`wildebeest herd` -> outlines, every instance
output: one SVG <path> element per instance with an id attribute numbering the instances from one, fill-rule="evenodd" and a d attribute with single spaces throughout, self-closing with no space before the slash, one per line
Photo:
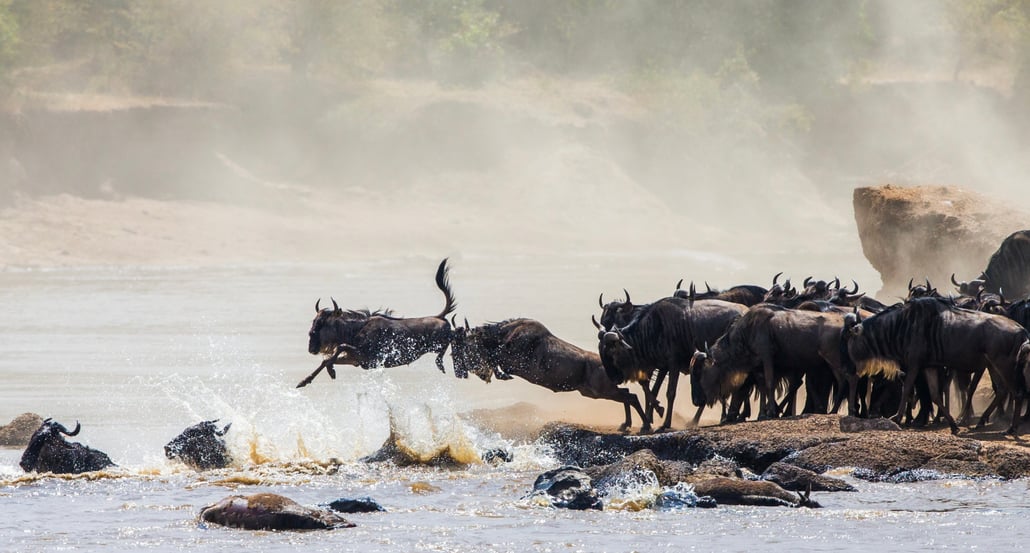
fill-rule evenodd
<path id="1" fill-rule="evenodd" d="M 635 410 L 643 432 L 651 431 L 655 413 L 664 418 L 659 430 L 670 429 L 680 374 L 689 375 L 696 425 L 705 407 L 721 404 L 724 423 L 749 418 L 752 399 L 757 399 L 759 419 L 797 414 L 797 394 L 804 385 L 805 401 L 800 413 L 837 413 L 846 399 L 849 414 L 868 417 L 888 416 L 920 426 L 941 419 L 955 432 L 973 416 L 972 398 L 986 370 L 994 397 L 978 422 L 984 426 L 997 411 L 1012 414 L 1008 433 L 1018 435 L 1030 373 L 1029 299 L 1009 302 L 1006 289 L 1022 297 L 1030 294 L 1030 230 L 1007 237 L 980 278 L 962 283 L 952 276 L 953 291 L 942 295 L 929 280 L 909 282 L 907 298 L 890 307 L 860 292 L 856 281 L 845 287 L 839 278 L 820 280 L 808 276 L 799 288 L 775 274 L 769 287 L 742 284 L 722 291 L 679 284 L 671 296 L 648 303 L 633 303 L 627 291 L 623 299 L 606 303 L 599 297 L 600 316 L 592 318 L 599 335 L 596 354 L 561 340 L 538 321 L 520 318 L 473 327 L 445 318 L 456 307 L 443 260 L 435 278 L 446 300 L 442 313 L 432 317 L 405 319 L 383 312 L 360 311 L 318 308 L 309 336 L 309 351 L 327 356 L 321 366 L 298 386 L 309 384 L 317 372 L 342 362 L 367 368 L 404 364 L 432 351 L 441 370 L 445 351 L 450 344 L 455 376 L 464 379 L 471 372 L 485 381 L 518 377 L 555 391 L 577 391 L 586 397 L 622 402 L 626 414 L 620 429 L 629 429 Z M 621 385 L 627 382 L 639 383 L 645 401 Z M 952 416 L 951 388 L 961 407 L 958 423 Z M 657 395 L 665 384 L 665 406 Z"/>
<path id="2" fill-rule="evenodd" d="M 316 313 L 309 332 L 308 352 L 325 360 L 296 387 L 307 386 L 324 369 L 335 379 L 335 364 L 353 365 L 366 369 L 407 365 L 427 353 L 435 353 L 436 366 L 445 373 L 444 355 L 450 347 L 455 377 L 467 378 L 470 372 L 485 381 L 518 377 L 557 392 L 577 391 L 586 397 L 620 402 L 626 411 L 620 430 L 630 429 L 636 411 L 642 433 L 652 431 L 655 414 L 665 417 L 658 430 L 670 430 L 680 374 L 689 377 L 695 425 L 706 408 L 720 403 L 722 422 L 747 420 L 756 399 L 758 419 L 797 414 L 797 394 L 804 385 L 805 397 L 800 413 L 836 413 L 846 400 L 849 415 L 890 418 L 920 426 L 942 419 L 955 432 L 974 417 L 972 399 L 986 370 L 993 398 L 977 423 L 984 426 L 996 412 L 1010 414 L 1009 434 L 1019 435 L 1030 373 L 1030 231 L 1021 231 L 1007 238 L 978 279 L 961 282 L 952 275 L 953 292 L 941 293 L 927 280 L 909 282 L 907 298 L 893 305 L 884 305 L 838 279 L 822 280 L 807 276 L 799 288 L 777 273 L 768 288 L 752 284 L 699 291 L 693 283 L 683 290 L 681 280 L 672 295 L 647 303 L 634 303 L 627 291 L 621 300 L 606 302 L 599 296 L 599 313 L 591 317 L 597 332 L 596 352 L 583 349 L 554 336 L 543 323 L 530 319 L 516 318 L 474 327 L 451 316 L 457 307 L 444 258 L 434 279 L 446 302 L 438 315 L 405 319 L 386 311 L 342 309 L 333 298 L 331 308 L 315 303 Z M 20 463 L 24 471 L 83 472 L 113 465 L 106 454 L 63 439 L 79 433 L 47 419 L 32 437 Z M 165 447 L 166 454 L 200 470 L 228 465 L 230 460 L 222 435 L 230 429 L 207 421 L 189 428 Z M 627 381 L 639 384 L 645 401 L 623 386 Z M 959 400 L 959 418 L 953 418 L 952 394 Z M 663 384 L 666 388 L 664 406 L 658 396 Z"/>

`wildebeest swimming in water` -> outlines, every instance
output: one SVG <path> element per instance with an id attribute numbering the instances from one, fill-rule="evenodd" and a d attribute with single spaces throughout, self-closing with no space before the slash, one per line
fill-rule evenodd
<path id="1" fill-rule="evenodd" d="M 439 264 L 435 279 L 436 285 L 444 293 L 445 305 L 438 315 L 415 318 L 403 318 L 392 316 L 391 311 L 343 310 L 333 299 L 333 308 L 319 309 L 319 302 L 315 303 L 316 314 L 309 332 L 309 353 L 316 355 L 320 353 L 327 357 L 322 364 L 296 387 L 306 387 L 323 368 L 335 379 L 334 364 L 340 363 L 368 369 L 380 367 L 393 367 L 410 364 L 426 353 L 436 352 L 436 366 L 445 373 L 443 358 L 451 340 L 451 326 L 445 317 L 456 309 L 456 303 L 448 279 L 447 258 Z"/>
<path id="2" fill-rule="evenodd" d="M 31 437 L 19 463 L 22 469 L 28 472 L 51 472 L 57 474 L 75 474 L 100 470 L 114 465 L 107 454 L 76 442 L 69 442 L 61 435 L 74 436 L 80 432 L 82 426 L 77 422 L 74 430 L 70 431 L 61 424 L 47 418 Z"/>
<path id="3" fill-rule="evenodd" d="M 164 447 L 167 459 L 176 459 L 197 470 L 204 470 L 227 467 L 232 460 L 223 437 L 230 427 L 230 423 L 220 430 L 215 424 L 217 420 L 203 421 L 187 428 Z"/>
<path id="4" fill-rule="evenodd" d="M 585 350 L 556 337 L 539 321 L 521 318 L 469 328 L 456 328 L 453 336 L 452 353 L 455 377 L 465 378 L 470 371 L 488 383 L 500 368 L 507 375 L 516 376 L 556 392 L 577 391 L 585 397 L 611 400 L 624 404 L 625 418 L 619 429 L 626 430 L 632 425 L 631 408 L 636 410 L 642 422 L 642 431 L 649 431 L 652 422 L 647 419 L 636 395 L 612 382 L 605 371 L 598 354 Z"/>

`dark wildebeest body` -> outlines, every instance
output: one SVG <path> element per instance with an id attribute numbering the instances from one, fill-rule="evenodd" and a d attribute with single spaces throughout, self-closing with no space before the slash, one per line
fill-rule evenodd
<path id="1" fill-rule="evenodd" d="M 1006 238 L 990 259 L 986 268 L 981 277 L 984 281 L 984 287 L 988 292 L 998 293 L 1002 292 L 1010 298 L 1023 298 L 1030 295 L 1030 230 L 1023 230 L 1014 233 Z"/>
<path id="2" fill-rule="evenodd" d="M 47 418 L 32 436 L 18 464 L 27 472 L 51 472 L 57 474 L 74 474 L 100 470 L 115 465 L 105 453 L 88 447 L 80 443 L 66 441 L 62 435 L 73 436 L 78 434 L 81 428 L 78 422 L 74 430 L 69 431 L 62 425 Z"/>
<path id="3" fill-rule="evenodd" d="M 861 376 L 882 373 L 905 374 L 902 394 L 895 420 L 900 422 L 918 375 L 925 374 L 931 398 L 954 432 L 959 430 L 943 402 L 940 371 L 972 372 L 986 366 L 990 374 L 995 391 L 995 399 L 980 421 L 985 421 L 994 407 L 1011 395 L 1015 398 L 1016 407 L 1009 433 L 1018 434 L 1018 419 L 1022 404 L 1025 386 L 1022 374 L 1030 351 L 1026 330 L 1006 317 L 958 308 L 947 300 L 936 298 L 914 299 L 864 320 L 848 315 L 841 343 L 842 356 L 847 372 Z"/>
<path id="4" fill-rule="evenodd" d="M 176 459 L 197 470 L 204 470 L 227 467 L 232 460 L 222 436 L 229 430 L 231 422 L 220 430 L 215 426 L 216 420 L 204 421 L 189 427 L 164 446 L 167 459 Z"/>
<path id="5" fill-rule="evenodd" d="M 646 417 L 637 397 L 627 389 L 617 386 L 607 375 L 597 353 L 587 351 L 556 337 L 540 322 L 530 319 L 521 318 L 483 325 L 471 329 L 459 328 L 455 330 L 452 349 L 455 376 L 464 378 L 470 371 L 488 383 L 499 370 L 555 392 L 577 391 L 585 397 L 611 400 L 624 404 L 625 419 L 619 430 L 627 430 L 631 425 L 631 408 L 635 409 L 642 422 L 642 431 L 650 430 L 651 422 Z"/>
<path id="6" fill-rule="evenodd" d="M 807 383 L 808 398 L 804 413 L 823 413 L 827 411 L 829 394 L 836 384 L 838 394 L 832 410 L 838 409 L 842 398 L 840 393 L 844 385 L 839 343 L 844 316 L 840 313 L 794 310 L 771 304 L 760 304 L 753 307 L 732 325 L 707 353 L 698 352 L 691 383 L 704 394 L 698 398 L 709 405 L 724 398 L 745 382 L 748 375 L 753 375 L 762 392 L 764 403 L 760 412 L 763 417 L 777 417 L 779 412 L 774 393 L 778 383 L 786 383 L 789 387 L 785 404 L 790 405 L 803 380 Z"/>
<path id="7" fill-rule="evenodd" d="M 665 298 L 640 308 L 626 326 L 614 326 L 603 329 L 600 334 L 599 352 L 607 374 L 618 384 L 627 381 L 643 382 L 649 406 L 655 399 L 646 385 L 655 369 L 668 375 L 666 415 L 661 429 L 670 429 L 679 372 L 688 373 L 694 352 L 717 340 L 733 322 L 748 310 L 744 305 L 718 300 L 699 300 L 694 302 L 678 298 Z"/>
<path id="8" fill-rule="evenodd" d="M 339 363 L 354 365 L 366 369 L 381 367 L 393 367 L 410 364 L 426 353 L 436 352 L 436 366 L 444 373 L 443 357 L 451 341 L 451 326 L 444 317 L 454 311 L 456 305 L 447 276 L 447 258 L 439 264 L 435 279 L 437 286 L 444 294 L 445 302 L 443 310 L 438 315 L 415 318 L 402 318 L 392 316 L 389 311 L 383 312 L 363 310 L 341 310 L 333 300 L 334 308 L 319 310 L 316 301 L 316 315 L 309 333 L 309 353 L 326 355 L 328 359 L 297 387 L 306 386 L 322 368 L 327 368 L 333 377 L 332 364 Z"/>
<path id="9" fill-rule="evenodd" d="M 693 282 L 691 282 L 688 289 L 684 290 L 680 288 L 682 280 L 678 284 L 672 296 L 683 299 L 715 299 L 744 305 L 749 307 L 761 302 L 768 292 L 766 288 L 755 285 L 738 285 L 722 291 L 712 289 L 706 284 L 706 291 L 701 293 L 696 292 Z"/>

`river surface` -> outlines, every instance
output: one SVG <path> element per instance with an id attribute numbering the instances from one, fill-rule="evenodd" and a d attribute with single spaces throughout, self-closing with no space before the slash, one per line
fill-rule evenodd
<path id="1" fill-rule="evenodd" d="M 521 381 L 484 383 L 440 374 L 429 355 L 409 367 L 368 371 L 339 366 L 335 382 L 323 374 L 304 390 L 293 387 L 318 364 L 305 350 L 315 299 L 334 297 L 345 307 L 391 307 L 408 316 L 436 314 L 444 303 L 432 280 L 438 259 L 414 256 L 363 262 L 262 266 L 5 270 L 0 274 L 0 425 L 26 410 L 83 428 L 76 440 L 107 452 L 119 466 L 101 473 L 74 477 L 25 475 L 17 465 L 21 450 L 0 448 L 0 551 L 510 551 L 744 551 L 748 550 L 863 551 L 1015 550 L 1030 541 L 1027 481 L 942 481 L 913 484 L 870 484 L 839 473 L 859 488 L 859 493 L 813 494 L 824 509 L 726 507 L 668 512 L 620 509 L 584 513 L 547 509 L 523 500 L 538 473 L 557 466 L 547 450 L 476 423 L 472 410 L 499 410 L 523 401 L 564 418 L 614 426 L 621 421 L 621 406 L 537 389 Z M 459 302 L 459 315 L 473 324 L 519 316 L 538 318 L 559 336 L 590 349 L 597 341 L 588 317 L 597 311 L 597 293 L 620 297 L 625 286 L 639 303 L 669 294 L 680 277 L 719 284 L 764 283 L 778 270 L 794 270 L 796 280 L 834 268 L 876 290 L 876 274 L 863 262 L 809 257 L 790 268 L 774 266 L 771 255 L 742 258 L 685 251 L 660 254 L 567 256 L 562 258 L 466 256 L 452 258 L 451 280 Z M 250 532 L 197 524 L 197 511 L 229 494 L 277 492 L 309 506 L 344 497 L 373 496 L 388 512 L 347 516 L 359 526 L 331 532 Z M 164 458 L 162 446 L 187 425 L 213 418 L 233 424 L 226 437 L 236 461 L 232 468 L 199 474 Z M 358 459 L 377 450 L 392 433 L 411 450 L 430 457 L 444 448 L 471 458 L 492 447 L 511 448 L 516 460 L 500 467 L 478 464 L 462 469 L 365 464 Z"/>

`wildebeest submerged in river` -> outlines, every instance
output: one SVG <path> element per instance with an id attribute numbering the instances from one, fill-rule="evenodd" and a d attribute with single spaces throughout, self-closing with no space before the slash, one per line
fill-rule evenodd
<path id="1" fill-rule="evenodd" d="M 327 357 L 320 366 L 296 387 L 304 387 L 324 368 L 335 379 L 334 363 L 342 363 L 368 369 L 382 367 L 393 367 L 410 364 L 426 353 L 436 352 L 436 366 L 445 373 L 443 358 L 451 340 L 451 326 L 445 317 L 456 309 L 456 303 L 448 279 L 447 258 L 440 263 L 434 281 L 445 297 L 445 305 L 439 314 L 425 317 L 403 318 L 392 316 L 391 311 L 343 310 L 333 299 L 333 308 L 319 309 L 319 302 L 315 303 L 316 314 L 309 332 L 309 352 L 313 355 L 322 354 Z"/>

